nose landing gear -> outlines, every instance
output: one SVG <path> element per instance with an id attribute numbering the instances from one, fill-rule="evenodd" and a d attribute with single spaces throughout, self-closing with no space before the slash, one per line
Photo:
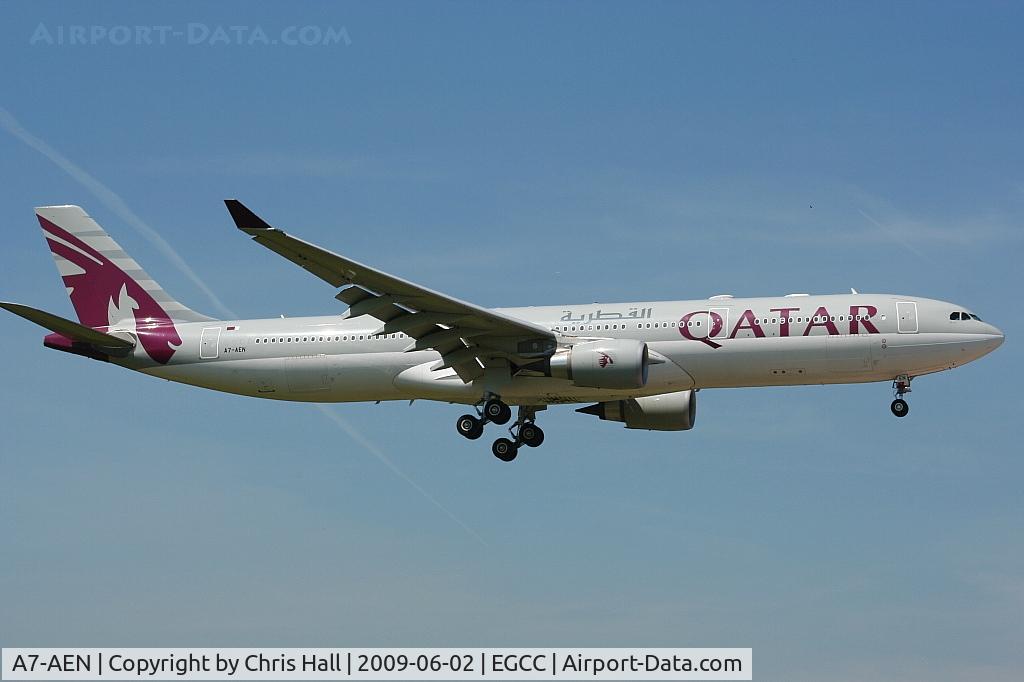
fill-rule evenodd
<path id="1" fill-rule="evenodd" d="M 905 394 L 911 392 L 910 384 L 912 379 L 907 375 L 899 375 L 893 382 L 893 389 L 895 398 L 892 402 L 890 408 L 894 416 L 899 417 L 905 417 L 909 412 L 909 406 L 907 402 L 904 398 Z"/>

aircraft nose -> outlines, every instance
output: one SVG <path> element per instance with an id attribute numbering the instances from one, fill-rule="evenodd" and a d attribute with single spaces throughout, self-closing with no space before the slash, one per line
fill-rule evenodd
<path id="1" fill-rule="evenodd" d="M 1003 332 L 998 328 L 993 325 L 986 323 L 987 328 L 985 331 L 986 339 L 989 353 L 1002 345 L 1005 339 Z"/>
<path id="2" fill-rule="evenodd" d="M 999 329 L 993 326 L 993 330 L 996 336 L 995 343 L 993 349 L 997 348 L 1002 345 L 1005 339 L 1003 332 Z"/>

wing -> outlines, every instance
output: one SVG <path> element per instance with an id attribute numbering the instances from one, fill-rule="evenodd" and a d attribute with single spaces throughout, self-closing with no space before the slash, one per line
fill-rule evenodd
<path id="1" fill-rule="evenodd" d="M 442 360 L 431 369 L 440 370 L 451 366 L 465 383 L 482 376 L 484 368 L 528 364 L 553 353 L 557 345 L 554 333 L 546 328 L 451 297 L 388 274 L 291 236 L 272 227 L 237 200 L 225 200 L 227 207 L 238 228 L 251 236 L 253 240 L 293 262 L 335 287 L 345 287 L 335 298 L 349 305 L 349 317 L 370 316 L 384 323 L 378 334 L 404 333 L 416 340 L 406 351 L 433 349 L 442 355 Z"/>

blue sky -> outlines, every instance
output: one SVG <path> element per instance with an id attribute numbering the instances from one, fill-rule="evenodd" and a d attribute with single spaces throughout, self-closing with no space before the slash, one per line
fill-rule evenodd
<path id="1" fill-rule="evenodd" d="M 1024 506 L 1018 436 L 1024 195 L 1022 7 L 1013 4 L 497 3 L 151 5 L 111 3 L 3 3 L 0 69 L 0 212 L 6 243 L 0 298 L 72 314 L 31 212 L 38 204 L 80 203 L 177 298 L 216 315 L 216 304 L 117 208 L 11 133 L 11 118 L 115 193 L 140 220 L 161 234 L 227 307 L 242 317 L 340 312 L 330 287 L 238 235 L 220 201 L 236 195 L 282 229 L 429 286 L 489 306 L 848 290 L 902 292 L 961 302 L 1001 327 L 1009 340 L 998 352 L 971 366 L 915 382 L 908 419 L 891 418 L 888 385 L 702 391 L 697 429 L 680 434 L 633 432 L 558 407 L 541 414 L 547 443 L 507 466 L 453 431 L 458 407 L 434 403 L 333 406 L 330 410 L 358 429 L 357 439 L 311 406 L 256 401 L 169 384 L 41 348 L 41 331 L 13 316 L 0 316 L 0 468 L 0 643 L 6 645 L 753 646 L 757 679 L 1016 680 L 1024 663 Z M 328 46 L 29 44 L 41 23 L 53 34 L 59 26 L 258 26 L 273 39 L 289 26 L 344 27 L 350 41 Z M 437 506 L 368 451 L 368 444 L 436 500 Z"/>

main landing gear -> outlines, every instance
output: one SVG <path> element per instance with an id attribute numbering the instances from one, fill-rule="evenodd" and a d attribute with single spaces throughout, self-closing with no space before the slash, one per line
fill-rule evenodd
<path id="1" fill-rule="evenodd" d="M 905 417 L 909 411 L 909 406 L 907 402 L 904 398 L 905 394 L 911 392 L 910 384 L 912 379 L 907 375 L 899 375 L 893 382 L 893 389 L 895 398 L 891 404 L 891 410 L 894 416 L 899 417 Z"/>
<path id="2" fill-rule="evenodd" d="M 511 418 L 511 408 L 497 397 L 490 397 L 484 401 L 482 407 L 478 407 L 479 417 L 469 414 L 462 415 L 457 421 L 456 428 L 459 433 L 468 439 L 474 440 L 479 438 L 483 433 L 483 428 L 489 421 L 501 425 L 506 424 Z"/>
<path id="3" fill-rule="evenodd" d="M 544 437 L 543 430 L 535 424 L 537 406 L 519 406 L 517 419 L 509 429 L 512 438 L 499 438 L 492 444 L 492 453 L 502 461 L 509 462 L 515 459 L 521 446 L 537 447 L 543 443 Z M 490 422 L 503 425 L 511 420 L 511 409 L 496 396 L 489 396 L 477 410 L 479 415 L 466 414 L 459 417 L 456 424 L 457 431 L 467 439 L 474 440 L 482 436 L 485 425 Z"/>

